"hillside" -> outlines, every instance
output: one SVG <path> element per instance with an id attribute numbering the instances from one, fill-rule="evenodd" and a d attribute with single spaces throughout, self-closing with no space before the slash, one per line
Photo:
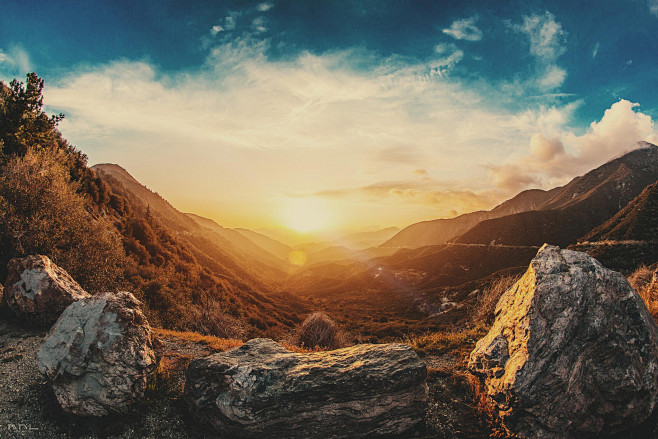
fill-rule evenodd
<path id="1" fill-rule="evenodd" d="M 513 198 L 502 203 L 489 211 L 480 211 L 464 214 L 454 218 L 426 221 L 413 224 L 405 228 L 383 244 L 382 247 L 415 248 L 425 246 L 445 243 L 462 234 L 482 221 L 503 216 L 535 209 L 549 198 L 553 192 L 534 189 L 521 192 Z"/>
<path id="2" fill-rule="evenodd" d="M 647 187 L 625 207 L 614 216 L 603 224 L 593 230 L 582 238 L 582 241 L 603 241 L 607 240 L 618 241 L 634 240 L 635 241 L 658 241 L 658 180 Z"/>
<path id="3" fill-rule="evenodd" d="M 46 255 L 68 272 L 90 293 L 119 289 L 131 291 L 143 302 L 148 319 L 153 325 L 233 337 L 286 334 L 300 321 L 300 313 L 307 313 L 307 305 L 300 299 L 274 291 L 272 276 L 286 277 L 282 272 L 250 256 L 247 249 L 239 251 L 229 241 L 201 226 L 144 186 L 118 165 L 101 165 L 89 169 L 86 157 L 63 138 L 57 127 L 63 116 L 49 116 L 43 110 L 43 80 L 30 73 L 25 84 L 18 81 L 0 87 L 0 185 L 0 276 L 6 276 L 7 262 L 12 258 L 35 254 Z M 279 260 L 270 254 L 268 262 L 274 263 Z M 250 249 L 266 254 L 254 244 Z"/>
<path id="4" fill-rule="evenodd" d="M 544 202 L 535 210 L 483 221 L 454 240 L 458 243 L 473 244 L 498 244 L 539 246 L 546 242 L 562 246 L 574 243 L 580 238 L 612 217 L 642 192 L 645 187 L 658 179 L 658 147 L 644 142 L 641 147 L 605 164 L 581 177 L 577 177 L 565 186 L 550 191 L 552 196 Z"/>

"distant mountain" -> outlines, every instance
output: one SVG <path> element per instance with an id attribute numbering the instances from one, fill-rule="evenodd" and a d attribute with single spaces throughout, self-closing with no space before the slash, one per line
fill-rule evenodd
<path id="1" fill-rule="evenodd" d="M 109 200 L 113 209 L 106 214 L 114 215 L 127 252 L 135 264 L 127 274 L 143 291 L 142 296 L 146 303 L 160 319 L 158 323 L 168 327 L 188 327 L 195 324 L 186 314 L 192 305 L 202 310 L 208 297 L 220 302 L 224 310 L 243 316 L 251 334 L 280 334 L 295 325 L 297 312 L 306 312 L 306 305 L 295 297 L 278 293 L 277 282 L 286 277 L 286 264 L 236 231 L 225 228 L 206 218 L 182 213 L 157 194 L 150 191 L 119 166 L 104 164 L 92 168 L 100 179 L 110 188 L 111 196 L 121 201 Z"/>
<path id="2" fill-rule="evenodd" d="M 287 261 L 292 248 L 289 246 L 267 236 L 249 229 L 239 228 L 233 229 L 240 233 L 260 247 L 282 260 Z"/>
<path id="3" fill-rule="evenodd" d="M 221 226 L 214 221 L 195 214 L 188 213 L 187 216 L 191 218 L 200 226 L 205 230 L 205 236 L 231 249 L 237 255 L 241 256 L 247 262 L 253 264 L 257 264 L 260 270 L 265 270 L 269 277 L 280 277 L 284 275 L 290 267 L 287 258 L 283 259 L 271 253 L 247 237 L 241 231 Z M 277 270 L 270 270 L 273 268 Z"/>
<path id="4" fill-rule="evenodd" d="M 364 249 L 378 246 L 390 239 L 400 231 L 400 229 L 396 227 L 389 227 L 380 230 L 361 232 L 351 233 L 332 241 L 332 244 L 347 247 L 351 249 Z"/>
<path id="5" fill-rule="evenodd" d="M 300 249 L 309 253 L 313 253 L 334 246 L 343 246 L 355 250 L 359 250 L 368 248 L 378 246 L 393 236 L 400 231 L 398 227 L 388 227 L 382 229 L 359 232 L 318 232 L 302 233 L 287 229 L 256 229 L 255 232 L 285 244 L 292 248 Z"/>
<path id="6" fill-rule="evenodd" d="M 642 141 L 639 148 L 611 161 L 563 186 L 546 191 L 536 189 L 524 191 L 489 211 L 473 212 L 449 219 L 440 219 L 411 224 L 381 246 L 413 248 L 453 241 L 463 243 L 530 245 L 540 245 L 544 242 L 552 242 L 559 245 L 568 245 L 612 216 L 622 208 L 646 186 L 658 178 L 658 146 Z M 541 210 L 545 213 L 533 213 Z"/>
<path id="7" fill-rule="evenodd" d="M 382 247 L 415 248 L 430 245 L 443 244 L 464 233 L 482 221 L 486 220 L 535 209 L 551 197 L 553 191 L 547 191 L 536 189 L 521 192 L 513 198 L 508 200 L 489 211 L 478 211 L 461 215 L 457 217 L 448 219 L 439 219 L 412 224 L 401 231 L 380 246 Z"/>
<path id="8" fill-rule="evenodd" d="M 609 220 L 583 237 L 580 241 L 658 241 L 658 181 L 647 187 L 625 207 Z"/>
<path id="9" fill-rule="evenodd" d="M 498 244 L 539 246 L 546 242 L 565 247 L 573 243 L 612 217 L 642 192 L 644 188 L 658 179 L 658 146 L 644 142 L 641 147 L 605 164 L 581 177 L 576 178 L 566 185 L 549 191 L 550 197 L 534 210 L 483 221 L 456 239 L 455 242 L 469 244 Z"/>

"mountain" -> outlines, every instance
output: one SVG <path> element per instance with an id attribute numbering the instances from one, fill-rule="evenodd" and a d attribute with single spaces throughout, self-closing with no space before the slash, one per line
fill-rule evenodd
<path id="1" fill-rule="evenodd" d="M 247 237 L 240 231 L 224 227 L 218 224 L 214 221 L 195 214 L 185 214 L 194 220 L 203 229 L 202 233 L 211 240 L 214 240 L 228 248 L 237 256 L 242 259 L 251 264 L 256 264 L 259 270 L 264 270 L 267 277 L 280 278 L 286 274 L 291 265 L 285 260 L 267 251 Z"/>
<path id="2" fill-rule="evenodd" d="M 199 226 L 190 218 L 185 214 L 179 211 L 158 194 L 150 190 L 138 181 L 121 166 L 114 164 L 98 164 L 91 167 L 100 177 L 106 180 L 110 177 L 115 179 L 123 185 L 127 191 L 142 203 L 148 206 L 152 213 L 156 213 L 159 219 L 170 228 L 177 231 L 183 231 L 200 230 Z"/>
<path id="3" fill-rule="evenodd" d="M 535 209 L 549 198 L 553 192 L 536 189 L 532 189 L 521 192 L 513 198 L 504 202 L 489 211 L 478 211 L 464 214 L 454 218 L 426 221 L 413 224 L 405 228 L 381 245 L 382 247 L 415 248 L 430 245 L 443 244 L 464 233 L 482 221 L 486 220 Z"/>
<path id="4" fill-rule="evenodd" d="M 586 252 L 598 260 L 607 267 L 629 274 L 634 271 L 640 266 L 654 264 L 658 257 L 658 182 L 654 182 L 645 189 L 625 207 L 610 219 L 581 238 L 577 244 L 571 245 L 570 249 Z"/>
<path id="5" fill-rule="evenodd" d="M 373 231 L 359 232 L 348 234 L 331 242 L 335 246 L 342 246 L 356 250 L 369 248 L 378 246 L 390 239 L 398 233 L 400 229 L 396 227 L 390 227 Z"/>
<path id="6" fill-rule="evenodd" d="M 458 243 L 471 244 L 497 244 L 539 246 L 546 242 L 565 247 L 573 243 L 612 217 L 642 192 L 644 188 L 658 179 L 658 146 L 643 142 L 640 148 L 632 151 L 597 168 L 561 187 L 549 191 L 550 197 L 534 210 L 483 221 L 454 240 Z"/>
<path id="7" fill-rule="evenodd" d="M 111 193 L 109 207 L 104 214 L 112 218 L 122 237 L 123 244 L 130 263 L 126 268 L 126 287 L 134 291 L 145 303 L 149 320 L 164 327 L 211 332 L 222 331 L 209 329 L 214 321 L 213 315 L 230 313 L 234 318 L 239 318 L 250 336 L 262 334 L 279 335 L 290 330 L 299 320 L 298 314 L 308 311 L 307 305 L 296 297 L 276 292 L 276 279 L 285 277 L 285 273 L 272 265 L 284 263 L 237 232 L 224 228 L 210 220 L 178 211 L 165 200 L 142 185 L 120 166 L 103 164 L 92 168 Z"/>
<path id="8" fill-rule="evenodd" d="M 568 245 L 612 216 L 622 208 L 646 186 L 658 178 L 658 146 L 642 141 L 639 148 L 605 164 L 598 168 L 574 179 L 566 185 L 546 191 L 537 189 L 527 190 L 488 211 L 473 212 L 449 219 L 440 219 L 411 224 L 381 246 L 387 247 L 403 247 L 412 248 L 453 241 L 463 243 L 526 245 L 538 246 L 545 242 L 552 242 L 558 245 Z M 532 211 L 544 211 L 539 214 Z"/>
<path id="9" fill-rule="evenodd" d="M 235 230 L 269 253 L 284 261 L 287 261 L 292 248 L 289 246 L 267 236 L 249 229 L 237 228 Z"/>
<path id="10" fill-rule="evenodd" d="M 593 230 L 582 238 L 582 241 L 658 241 L 658 181 L 647 187 L 625 207 L 614 216 L 603 224 Z"/>

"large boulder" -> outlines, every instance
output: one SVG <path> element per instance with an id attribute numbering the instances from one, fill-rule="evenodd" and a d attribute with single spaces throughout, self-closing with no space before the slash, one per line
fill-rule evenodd
<path id="1" fill-rule="evenodd" d="M 502 296 L 495 310 L 495 321 L 489 333 L 479 341 L 470 356 L 468 368 L 482 380 L 490 406 L 509 432 L 523 438 L 575 438 L 621 431 L 644 421 L 655 408 L 658 389 L 658 357 L 657 328 L 641 299 L 621 274 L 607 269 L 587 254 L 544 245 L 532 261 L 524 276 Z"/>
<path id="2" fill-rule="evenodd" d="M 11 259 L 8 265 L 8 273 L 3 296 L 5 301 L 12 312 L 21 317 L 44 323 L 53 323 L 69 305 L 79 300 L 90 296 L 66 271 L 54 264 L 47 256 L 37 255 Z"/>
<path id="3" fill-rule="evenodd" d="M 153 347 L 153 335 L 150 327 L 140 308 L 141 303 L 129 292 L 109 293 L 98 294 L 70 305 L 56 322 L 38 353 L 39 369 L 50 381 L 57 401 L 63 410 L 70 413 L 87 416 L 100 416 L 128 411 L 133 403 L 143 399 L 148 381 L 157 365 Z"/>
<path id="4" fill-rule="evenodd" d="M 423 420 L 427 403 L 426 366 L 411 348 L 403 344 L 361 345 L 332 351 L 303 354 L 293 353 L 269 339 L 253 339 L 240 347 L 192 361 L 186 373 L 185 397 L 194 416 L 201 421 L 211 424 L 223 437 L 256 438 L 272 437 L 299 438 L 355 438 L 402 433 Z"/>

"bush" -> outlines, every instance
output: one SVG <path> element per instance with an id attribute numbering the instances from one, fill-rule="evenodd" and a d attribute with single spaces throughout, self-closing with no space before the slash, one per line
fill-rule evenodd
<path id="1" fill-rule="evenodd" d="M 292 344 L 306 348 L 314 348 L 335 349 L 346 346 L 343 333 L 338 329 L 338 325 L 324 312 L 315 312 L 305 319 L 294 335 Z"/>
<path id="2" fill-rule="evenodd" d="M 192 305 L 189 315 L 190 321 L 187 327 L 194 331 L 199 333 L 218 337 L 234 339 L 242 339 L 245 334 L 245 324 L 242 320 L 232 316 L 224 311 L 221 304 L 217 301 L 213 299 L 207 299 L 200 305 Z"/>
<path id="3" fill-rule="evenodd" d="M 658 269 L 654 270 L 643 265 L 628 276 L 628 280 L 631 285 L 638 293 L 644 302 L 652 316 L 654 317 L 654 320 L 658 321 Z"/>
<path id="4" fill-rule="evenodd" d="M 21 157 L 10 157 L 0 169 L 0 277 L 6 276 L 6 263 L 13 257 L 22 257 L 33 254 L 47 255 L 57 264 L 69 272 L 90 293 L 117 288 L 121 272 L 125 263 L 123 248 L 118 234 L 111 223 L 103 217 L 94 218 L 86 209 L 85 199 L 76 192 L 77 184 L 70 182 L 67 170 L 61 163 L 61 151 L 28 151 Z"/>

